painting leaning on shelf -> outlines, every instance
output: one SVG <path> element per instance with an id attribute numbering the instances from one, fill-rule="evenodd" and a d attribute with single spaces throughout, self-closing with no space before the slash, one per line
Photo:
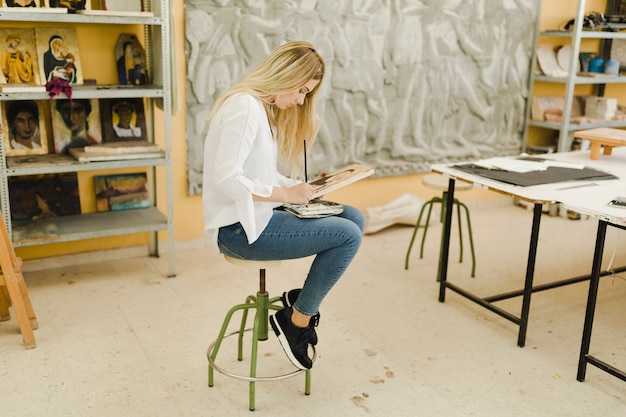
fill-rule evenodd
<path id="1" fill-rule="evenodd" d="M 1 69 L 0 84 L 39 84 L 38 62 L 35 43 L 35 37 L 33 29 L 3 28 L 0 31 L 0 55 Z"/>

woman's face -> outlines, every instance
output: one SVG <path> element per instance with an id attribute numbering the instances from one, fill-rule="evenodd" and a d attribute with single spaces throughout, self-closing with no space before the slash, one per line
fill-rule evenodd
<path id="1" fill-rule="evenodd" d="M 307 95 L 314 90 L 316 86 L 320 83 L 320 80 L 311 79 L 313 80 L 308 81 L 304 86 L 296 90 L 276 95 L 274 102 L 276 107 L 282 110 L 298 105 L 302 105 Z"/>
<path id="2" fill-rule="evenodd" d="M 14 121 L 14 127 L 16 139 L 25 140 L 30 140 L 35 132 L 37 127 L 37 121 L 32 113 L 25 111 L 17 113 L 16 117 Z"/>

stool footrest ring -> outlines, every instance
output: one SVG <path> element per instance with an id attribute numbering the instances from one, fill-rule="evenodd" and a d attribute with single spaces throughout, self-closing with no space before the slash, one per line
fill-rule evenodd
<path id="1" fill-rule="evenodd" d="M 273 376 L 262 376 L 252 377 L 245 375 L 236 374 L 223 368 L 216 364 L 214 360 L 211 357 L 212 350 L 217 341 L 213 341 L 207 351 L 207 358 L 210 366 L 222 374 L 237 379 L 251 382 L 270 381 L 276 381 L 292 377 L 300 374 L 307 371 L 306 370 L 298 369 L 292 372 L 285 374 Z M 237 335 L 241 332 L 238 330 L 227 334 L 222 338 L 224 339 L 231 336 Z M 313 350 L 313 363 L 316 358 L 316 353 L 315 346 L 311 346 Z M 253 330 L 253 328 L 246 328 L 244 331 L 248 332 Z"/>

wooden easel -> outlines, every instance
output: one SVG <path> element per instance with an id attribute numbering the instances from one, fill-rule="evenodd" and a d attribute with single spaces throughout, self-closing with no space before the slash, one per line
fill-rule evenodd
<path id="1" fill-rule="evenodd" d="M 30 349 L 35 348 L 36 346 L 33 330 L 38 328 L 38 324 L 26 287 L 21 270 L 22 262 L 16 255 L 3 220 L 0 215 L 0 305 L 0 321 L 5 321 L 10 319 L 9 307 L 12 305 L 15 312 L 22 335 L 25 348 Z"/>

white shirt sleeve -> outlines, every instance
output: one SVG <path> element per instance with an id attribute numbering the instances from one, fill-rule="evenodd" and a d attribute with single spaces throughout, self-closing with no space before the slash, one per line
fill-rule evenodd
<path id="1" fill-rule="evenodd" d="M 277 151 L 276 144 L 272 136 L 266 114 L 261 101 L 249 95 L 241 95 L 229 98 L 214 116 L 208 130 L 204 146 L 203 199 L 205 230 L 216 245 L 218 231 L 220 227 L 240 222 L 245 230 L 249 243 L 253 243 L 262 232 L 272 216 L 273 210 L 279 203 L 253 201 L 253 194 L 265 197 L 270 196 L 274 186 L 286 186 L 293 181 L 277 173 Z"/>

